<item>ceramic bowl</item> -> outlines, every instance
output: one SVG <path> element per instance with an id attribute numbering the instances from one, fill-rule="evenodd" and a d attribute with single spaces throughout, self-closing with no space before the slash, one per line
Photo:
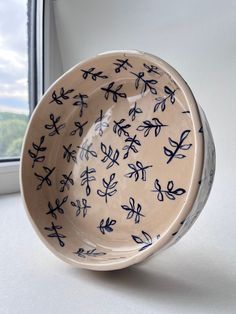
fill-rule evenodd
<path id="1" fill-rule="evenodd" d="M 114 51 L 101 54 L 80 63 L 67 72 L 52 85 L 41 99 L 31 118 L 25 138 L 21 161 L 21 189 L 26 208 L 30 219 L 39 236 L 51 251 L 61 259 L 79 267 L 96 270 L 110 270 L 123 268 L 142 261 L 149 256 L 174 243 L 183 236 L 199 215 L 207 199 L 213 181 L 215 165 L 215 151 L 210 129 L 205 116 L 196 101 L 189 87 L 180 75 L 167 63 L 155 56 L 137 51 Z"/>

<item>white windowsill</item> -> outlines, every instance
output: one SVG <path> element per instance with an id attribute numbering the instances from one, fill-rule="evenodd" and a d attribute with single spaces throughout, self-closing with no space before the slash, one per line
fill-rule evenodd
<path id="1" fill-rule="evenodd" d="M 132 314 L 141 313 L 152 314 L 156 313 L 165 314 L 180 313 L 184 314 L 235 313 L 236 304 L 235 293 L 236 289 L 235 272 L 235 227 L 232 231 L 232 237 L 227 241 L 223 238 L 215 236 L 214 229 L 234 226 L 234 221 L 225 220 L 225 214 L 221 211 L 221 217 L 211 215 L 215 208 L 213 200 L 209 202 L 206 209 L 194 226 L 189 232 L 179 243 L 144 263 L 127 269 L 111 272 L 93 272 L 75 268 L 61 261 L 49 252 L 39 239 L 31 226 L 23 206 L 21 197 L 18 193 L 0 197 L 0 224 L 1 228 L 0 263 L 0 313 L 32 313 L 36 314 L 47 313 L 102 313 L 127 313 Z"/>
<path id="2" fill-rule="evenodd" d="M 16 162 L 4 162 L 0 163 L 0 194 L 14 193 L 19 191 L 20 190 L 19 181 L 19 170 L 20 162 L 18 161 Z"/>

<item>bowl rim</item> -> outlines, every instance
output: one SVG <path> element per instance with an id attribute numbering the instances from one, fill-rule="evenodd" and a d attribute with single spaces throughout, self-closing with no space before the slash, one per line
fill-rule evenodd
<path id="1" fill-rule="evenodd" d="M 205 166 L 204 161 L 205 148 L 204 133 L 201 141 L 197 135 L 198 131 L 197 126 L 202 124 L 202 117 L 200 113 L 198 105 L 192 92 L 189 86 L 180 74 L 170 65 L 162 59 L 152 54 L 138 50 L 125 50 L 112 50 L 100 53 L 92 57 L 86 59 L 78 63 L 68 70 L 55 81 L 46 91 L 39 101 L 29 120 L 22 145 L 20 163 L 20 171 L 19 175 L 20 179 L 20 189 L 26 213 L 34 229 L 41 240 L 51 252 L 62 260 L 73 265 L 87 269 L 103 271 L 115 270 L 124 268 L 141 262 L 148 257 L 159 251 L 168 244 L 172 238 L 172 233 L 179 227 L 180 221 L 187 217 L 191 211 L 195 203 L 199 190 L 199 185 L 195 183 L 202 177 L 203 171 Z M 85 63 L 94 61 L 98 58 L 109 55 L 120 56 L 120 54 L 128 54 L 134 56 L 141 56 L 149 61 L 153 60 L 170 78 L 176 82 L 183 93 L 189 106 L 191 109 L 191 118 L 193 126 L 193 130 L 195 145 L 193 168 L 189 190 L 185 203 L 191 197 L 191 205 L 187 206 L 183 205 L 181 210 L 172 222 L 166 229 L 159 240 L 155 242 L 145 250 L 139 251 L 130 257 L 119 260 L 108 261 L 105 263 L 99 264 L 77 261 L 61 253 L 52 245 L 48 241 L 38 228 L 36 223 L 30 213 L 30 209 L 28 208 L 25 193 L 27 189 L 27 178 L 24 177 L 23 161 L 25 157 L 27 137 L 31 126 L 31 122 L 37 117 L 39 108 L 44 102 L 46 95 L 52 90 L 55 85 L 72 72 L 76 71 Z"/>

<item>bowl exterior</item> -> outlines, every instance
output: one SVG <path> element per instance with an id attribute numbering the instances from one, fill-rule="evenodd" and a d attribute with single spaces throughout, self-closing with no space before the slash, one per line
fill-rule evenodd
<path id="1" fill-rule="evenodd" d="M 173 234 L 173 238 L 161 249 L 165 249 L 173 245 L 179 241 L 187 232 L 195 222 L 202 211 L 208 199 L 212 186 L 214 178 L 215 172 L 216 160 L 215 147 L 213 138 L 212 133 L 208 121 L 204 112 L 200 105 L 198 105 L 201 119 L 202 123 L 202 126 L 199 131 L 204 138 L 204 163 L 202 173 L 202 179 L 198 182 L 199 186 L 199 190 L 193 206 L 191 211 L 181 223 L 179 229 Z"/>

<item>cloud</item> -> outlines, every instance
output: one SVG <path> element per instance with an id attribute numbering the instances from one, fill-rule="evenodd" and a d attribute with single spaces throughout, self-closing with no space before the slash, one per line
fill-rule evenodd
<path id="1" fill-rule="evenodd" d="M 27 42 L 27 0 L 8 0 L 6 1 L 0 1 L 0 12 L 1 16 L 0 23 L 0 32 L 5 41 L 5 45 L 10 49 L 14 51 L 18 51 L 20 54 L 26 52 Z"/>
<path id="2" fill-rule="evenodd" d="M 6 106 L 6 99 L 8 99 L 7 106 L 16 107 L 23 106 L 28 107 L 28 93 L 27 74 L 28 70 L 27 46 L 27 1 L 17 0 L 0 1 L 0 12 L 1 16 L 0 23 L 0 106 Z"/>

